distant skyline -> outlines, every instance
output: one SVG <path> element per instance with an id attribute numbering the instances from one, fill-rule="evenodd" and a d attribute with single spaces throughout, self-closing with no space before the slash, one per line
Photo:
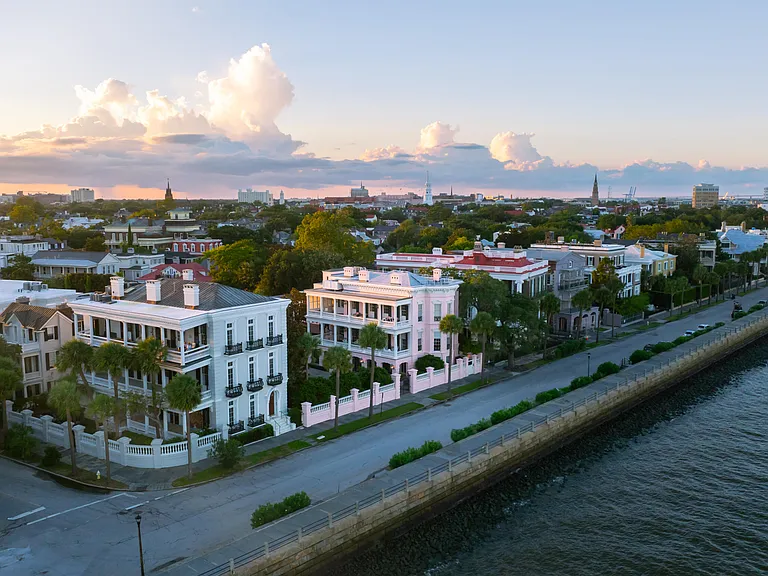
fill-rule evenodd
<path id="1" fill-rule="evenodd" d="M 123 4 L 86 1 L 63 3 L 51 1 L 2 2 L 0 77 L 4 78 L 0 107 L 0 191 L 37 190 L 60 192 L 84 185 L 107 197 L 160 197 L 168 176 L 175 191 L 190 197 L 235 197 L 237 188 L 285 190 L 287 196 L 343 195 L 362 180 L 373 193 L 421 192 L 428 169 L 436 191 L 524 196 L 589 195 L 594 173 L 599 173 L 601 196 L 619 197 L 635 185 L 639 196 L 689 195 L 693 184 L 709 181 L 734 194 L 759 194 L 768 183 L 768 125 L 766 63 L 762 25 L 768 15 L 768 5 L 753 0 L 734 7 L 711 1 L 648 2 L 631 6 L 600 0 L 584 3 L 556 1 L 546 3 L 429 1 L 376 4 L 351 2 L 204 2 L 135 0 Z"/>

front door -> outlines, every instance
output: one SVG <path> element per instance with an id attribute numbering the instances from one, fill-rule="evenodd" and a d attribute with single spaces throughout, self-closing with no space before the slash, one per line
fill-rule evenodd
<path id="1" fill-rule="evenodd" d="M 276 392 L 273 392 L 269 397 L 269 405 L 268 410 L 269 416 L 275 416 L 275 402 Z"/>

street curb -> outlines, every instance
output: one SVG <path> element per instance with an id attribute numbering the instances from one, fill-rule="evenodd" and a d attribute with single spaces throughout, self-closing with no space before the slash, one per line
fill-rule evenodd
<path id="1" fill-rule="evenodd" d="M 106 493 L 111 492 L 140 492 L 142 491 L 130 488 L 111 488 L 90 483 L 75 479 L 49 470 L 22 460 L 19 460 L 1 453 L 0 458 L 19 464 L 46 474 L 55 478 L 57 478 L 86 487 L 103 491 Z"/>

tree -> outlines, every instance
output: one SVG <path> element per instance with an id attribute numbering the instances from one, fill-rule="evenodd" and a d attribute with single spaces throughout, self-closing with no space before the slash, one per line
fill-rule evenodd
<path id="1" fill-rule="evenodd" d="M 114 395 L 114 404 L 115 410 L 114 414 L 116 433 L 119 429 L 121 408 L 120 405 L 119 382 L 119 375 L 124 373 L 125 369 L 132 366 L 133 359 L 129 350 L 119 343 L 113 342 L 107 342 L 98 347 L 93 354 L 92 364 L 94 369 L 100 371 L 106 371 L 108 376 L 108 381 L 112 383 Z"/>
<path id="2" fill-rule="evenodd" d="M 97 394 L 88 407 L 87 411 L 97 422 L 103 425 L 104 429 L 105 457 L 106 464 L 107 484 L 111 481 L 109 439 L 109 430 L 108 425 L 110 416 L 116 412 L 117 401 L 113 398 L 104 394 Z M 115 422 L 115 435 L 119 426 Z"/>
<path id="3" fill-rule="evenodd" d="M 295 245 L 296 250 L 323 251 L 339 254 L 350 264 L 366 265 L 373 262 L 374 258 L 373 248 L 370 242 L 358 242 L 348 231 L 356 225 L 351 217 L 341 212 L 320 211 L 313 214 L 306 215 L 296 230 L 297 239 Z"/>
<path id="4" fill-rule="evenodd" d="M 592 286 L 595 290 L 601 286 L 605 285 L 609 279 L 617 276 L 614 265 L 609 258 L 601 258 L 596 268 L 592 274 Z"/>
<path id="5" fill-rule="evenodd" d="M 11 358 L 0 356 L 0 403 L 2 401 L 3 429 L 6 433 L 8 429 L 8 421 L 6 415 L 5 401 L 12 399 L 16 391 L 21 388 L 23 380 L 23 376 L 19 363 Z"/>
<path id="6" fill-rule="evenodd" d="M 387 236 L 386 244 L 397 251 L 408 245 L 415 245 L 418 241 L 421 229 L 413 220 L 407 219 L 401 223 L 398 227 Z"/>
<path id="7" fill-rule="evenodd" d="M 205 256 L 210 262 L 211 280 L 245 290 L 252 291 L 257 287 L 260 277 L 268 259 L 268 250 L 264 245 L 250 239 L 244 239 L 206 251 Z"/>
<path id="8" fill-rule="evenodd" d="M 62 372 L 70 371 L 72 374 L 79 375 L 83 389 L 87 391 L 89 397 L 93 397 L 93 391 L 86 379 L 84 371 L 92 369 L 94 350 L 91 346 L 80 340 L 73 339 L 65 343 L 61 348 L 56 359 L 56 368 Z"/>
<path id="9" fill-rule="evenodd" d="M 127 236 L 127 245 L 129 248 L 133 247 L 133 239 L 132 226 L 130 222 L 128 223 Z"/>
<path id="10" fill-rule="evenodd" d="M 323 364 L 326 369 L 335 372 L 336 388 L 335 413 L 334 424 L 334 429 L 338 429 L 338 418 L 340 390 L 340 382 L 341 374 L 351 371 L 351 353 L 345 348 L 340 346 L 336 346 L 326 350 L 323 356 Z M 371 389 L 371 396 L 373 396 L 373 392 Z"/>
<path id="11" fill-rule="evenodd" d="M 50 390 L 47 401 L 49 406 L 53 408 L 60 417 L 66 417 L 68 429 L 69 443 L 71 455 L 72 475 L 75 476 L 76 472 L 76 451 L 73 434 L 72 425 L 73 418 L 79 414 L 81 408 L 79 399 L 80 395 L 77 389 L 77 382 L 75 377 L 71 375 L 58 381 Z"/>
<path id="12" fill-rule="evenodd" d="M 283 295 L 294 289 L 303 290 L 310 287 L 321 280 L 323 270 L 341 267 L 350 262 L 341 254 L 327 251 L 305 250 L 290 250 L 283 249 L 273 252 L 264 268 L 256 290 L 259 294 L 268 295 Z"/>
<path id="13" fill-rule="evenodd" d="M 545 319 L 545 327 L 543 351 L 543 358 L 546 359 L 547 353 L 547 348 L 548 332 L 551 326 L 553 316 L 560 311 L 560 300 L 552 292 L 547 292 L 539 299 L 539 309 Z"/>
<path id="14" fill-rule="evenodd" d="M 18 254 L 9 258 L 9 263 L 6 267 L 2 269 L 2 276 L 4 279 L 17 280 L 33 280 L 34 278 L 35 267 L 32 263 L 32 258 L 23 254 Z"/>
<path id="15" fill-rule="evenodd" d="M 106 251 L 105 241 L 103 236 L 99 235 L 100 236 L 93 236 L 87 239 L 85 243 L 84 247 L 86 251 L 101 252 Z"/>
<path id="16" fill-rule="evenodd" d="M 161 365 L 167 356 L 167 348 L 158 338 L 150 337 L 139 341 L 132 355 L 131 362 L 132 366 L 147 376 L 151 392 L 150 396 L 140 393 L 132 393 L 126 394 L 126 402 L 130 412 L 140 412 L 145 414 L 154 422 L 156 438 L 162 438 L 162 409 L 166 400 L 165 393 L 159 380 L 159 376 L 162 370 Z"/>
<path id="17" fill-rule="evenodd" d="M 613 301 L 613 295 L 610 289 L 606 286 L 599 286 L 593 293 L 593 298 L 598 304 L 599 308 L 599 312 L 597 320 L 596 333 L 596 342 L 599 342 L 599 330 L 604 309 Z"/>
<path id="18" fill-rule="evenodd" d="M 192 451 L 190 417 L 190 412 L 199 405 L 202 399 L 202 393 L 200 383 L 191 376 L 187 374 L 178 374 L 170 380 L 166 387 L 166 392 L 169 406 L 173 409 L 183 411 L 185 416 L 187 436 L 188 462 L 188 477 L 192 478 Z"/>
<path id="19" fill-rule="evenodd" d="M 472 320 L 469 325 L 469 328 L 471 332 L 479 337 L 481 341 L 481 352 L 482 356 L 481 369 L 481 381 L 484 381 L 484 367 L 487 361 L 486 356 L 486 345 L 488 337 L 493 334 L 497 326 L 496 322 L 490 314 L 486 312 L 479 312 Z"/>
<path id="20" fill-rule="evenodd" d="M 37 215 L 33 207 L 21 204 L 17 204 L 10 212 L 8 215 L 13 223 L 21 225 L 29 225 L 33 223 L 37 220 Z"/>
<path id="21" fill-rule="evenodd" d="M 320 340 L 318 336 L 313 335 L 308 332 L 304 332 L 298 339 L 296 344 L 304 364 L 306 377 L 309 378 L 309 364 L 312 358 L 319 352 L 320 346 Z"/>
<path id="22" fill-rule="evenodd" d="M 720 285 L 721 277 L 717 273 L 713 272 L 707 272 L 706 276 L 705 281 L 709 286 L 709 291 L 708 304 L 711 304 L 712 293 L 714 288 L 718 287 Z"/>
<path id="23" fill-rule="evenodd" d="M 624 290 L 625 286 L 624 282 L 620 280 L 617 275 L 608 279 L 604 286 L 604 287 L 608 289 L 612 295 L 611 305 L 612 307 L 612 313 L 615 314 L 616 310 L 616 301 L 619 294 Z M 611 338 L 613 338 L 615 325 L 614 319 L 612 317 L 611 326 Z"/>
<path id="24" fill-rule="evenodd" d="M 376 323 L 369 323 L 361 329 L 359 339 L 359 345 L 363 348 L 369 348 L 371 351 L 370 390 L 369 418 L 373 417 L 374 395 L 373 386 L 375 375 L 375 354 L 376 350 L 385 348 L 387 341 L 387 335 Z"/>
<path id="25" fill-rule="evenodd" d="M 8 358 L 15 363 L 19 363 L 21 356 L 21 346 L 17 344 L 12 344 L 8 343 L 6 339 L 2 336 L 0 336 L 0 358 Z"/>
<path id="26" fill-rule="evenodd" d="M 681 293 L 680 306 L 680 313 L 681 315 L 684 303 L 684 293 L 689 287 L 688 279 L 684 277 L 680 276 L 678 277 L 668 278 L 665 286 L 667 291 L 670 295 L 670 305 L 669 314 L 671 317 L 674 306 L 674 298 L 677 293 Z"/>
<path id="27" fill-rule="evenodd" d="M 451 368 L 453 363 L 454 349 L 453 343 L 454 335 L 461 333 L 464 329 L 464 323 L 460 318 L 453 314 L 448 314 L 440 320 L 439 328 L 442 333 L 448 334 L 448 343 L 447 345 L 449 354 L 448 359 L 448 395 L 451 396 Z"/>
<path id="28" fill-rule="evenodd" d="M 579 324 L 577 336 L 580 336 L 583 325 L 583 311 L 592 307 L 593 299 L 593 293 L 589 288 L 585 288 L 574 295 L 571 303 L 579 309 Z"/>
<path id="29" fill-rule="evenodd" d="M 692 279 L 696 283 L 698 287 L 697 298 L 697 302 L 700 307 L 701 304 L 701 292 L 702 286 L 706 279 L 708 273 L 706 269 L 703 265 L 698 264 L 693 270 Z"/>
<path id="30" fill-rule="evenodd" d="M 459 303 L 461 316 L 470 319 L 474 309 L 478 312 L 484 311 L 493 314 L 497 313 L 509 295 L 509 289 L 502 281 L 492 278 L 488 272 L 475 270 L 467 270 L 458 275 L 463 282 L 459 288 Z"/>

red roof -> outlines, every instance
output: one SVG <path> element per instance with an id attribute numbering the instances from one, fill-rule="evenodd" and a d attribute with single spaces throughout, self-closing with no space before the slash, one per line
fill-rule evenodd
<path id="1" fill-rule="evenodd" d="M 153 280 L 163 277 L 175 277 L 182 278 L 182 270 L 193 270 L 193 281 L 210 282 L 211 280 L 208 271 L 204 266 L 194 261 L 193 263 L 181 264 L 172 263 L 155 266 L 150 273 L 144 275 L 138 278 L 139 281 Z M 176 273 L 164 272 L 169 269 L 173 269 Z"/>
<path id="2" fill-rule="evenodd" d="M 518 268 L 535 264 L 535 262 L 525 257 L 517 258 L 492 258 L 481 252 L 474 252 L 471 256 L 467 256 L 457 263 L 457 265 L 470 265 Z"/>

